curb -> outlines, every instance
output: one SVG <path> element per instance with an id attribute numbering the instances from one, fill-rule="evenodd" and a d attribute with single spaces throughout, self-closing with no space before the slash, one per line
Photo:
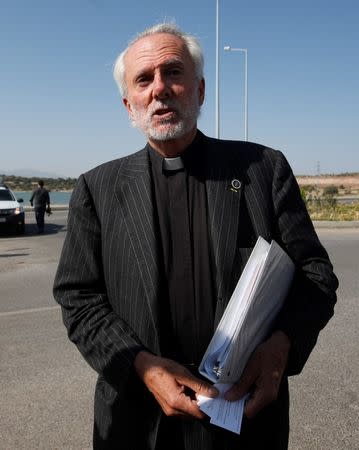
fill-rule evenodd
<path id="1" fill-rule="evenodd" d="M 315 228 L 325 228 L 330 229 L 347 228 L 345 229 L 354 228 L 359 228 L 359 221 L 326 221 L 322 220 L 324 221 L 313 221 L 313 224 Z"/>
<path id="2" fill-rule="evenodd" d="M 330 229 L 347 228 L 345 229 L 354 228 L 359 228 L 359 221 L 328 221 L 322 220 L 324 221 L 313 221 L 313 224 L 316 229 L 321 228 L 319 229 L 325 228 Z M 53 211 L 65 211 L 69 209 L 69 205 L 51 205 L 52 212 Z M 32 212 L 33 208 L 30 206 L 24 206 L 25 212 Z"/>

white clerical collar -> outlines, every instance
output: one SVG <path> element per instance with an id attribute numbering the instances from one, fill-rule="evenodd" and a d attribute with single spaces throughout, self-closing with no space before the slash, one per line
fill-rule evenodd
<path id="1" fill-rule="evenodd" d="M 182 159 L 181 156 L 177 156 L 179 157 L 169 158 L 163 158 L 163 170 L 170 171 L 176 171 L 184 168 L 184 164 Z"/>

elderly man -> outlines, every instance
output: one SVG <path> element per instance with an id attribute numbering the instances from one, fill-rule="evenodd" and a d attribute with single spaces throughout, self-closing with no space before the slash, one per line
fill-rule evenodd
<path id="1" fill-rule="evenodd" d="M 299 373 L 315 344 L 318 334 L 332 315 L 337 284 L 328 256 L 318 240 L 302 200 L 292 171 L 281 153 L 253 143 L 215 140 L 204 136 L 197 128 L 197 120 L 205 93 L 202 51 L 196 39 L 170 24 L 159 24 L 138 35 L 116 61 L 114 74 L 132 123 L 143 131 L 148 141 L 146 147 L 133 155 L 106 163 L 80 176 L 71 200 L 67 234 L 54 286 L 54 296 L 61 305 L 69 337 L 77 346 L 87 361 L 99 374 L 95 397 L 94 449 L 286 449 L 288 441 L 288 375 Z M 211 425 L 196 404 L 196 393 L 214 397 L 217 391 L 198 375 L 197 368 L 258 236 L 277 240 L 296 264 L 296 275 L 289 294 L 270 335 L 253 353 L 241 378 L 225 395 L 234 401 L 250 391 L 240 436 Z"/>

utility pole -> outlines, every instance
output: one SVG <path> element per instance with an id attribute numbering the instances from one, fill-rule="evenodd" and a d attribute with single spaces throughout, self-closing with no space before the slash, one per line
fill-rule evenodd
<path id="1" fill-rule="evenodd" d="M 320 176 L 320 161 L 317 161 L 317 176 Z"/>

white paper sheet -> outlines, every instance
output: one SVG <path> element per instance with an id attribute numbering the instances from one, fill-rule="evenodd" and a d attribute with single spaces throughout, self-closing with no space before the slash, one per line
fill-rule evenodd
<path id="1" fill-rule="evenodd" d="M 199 395 L 197 397 L 197 403 L 201 411 L 202 411 L 210 417 L 210 423 L 218 426 L 238 434 L 240 434 L 245 401 L 247 396 L 235 402 L 230 402 L 224 399 L 224 395 L 233 384 L 222 383 L 218 383 L 214 385 L 220 393 L 217 398 L 210 398 Z"/>

